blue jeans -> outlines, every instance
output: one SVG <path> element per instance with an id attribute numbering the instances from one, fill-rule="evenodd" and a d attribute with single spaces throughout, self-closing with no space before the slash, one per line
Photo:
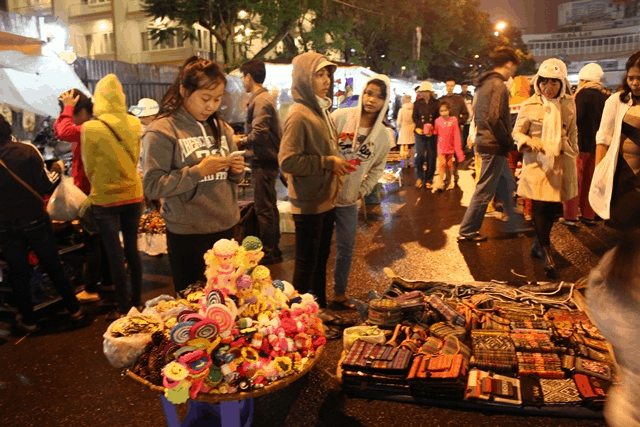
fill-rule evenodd
<path id="1" fill-rule="evenodd" d="M 433 136 L 428 136 L 415 134 L 415 154 L 416 178 L 432 184 L 435 172 L 437 156 L 437 138 Z M 423 167 L 425 163 L 427 167 L 426 176 Z"/>
<path id="2" fill-rule="evenodd" d="M 334 292 L 335 296 L 340 297 L 345 295 L 351 267 L 355 242 L 357 222 L 358 204 L 354 205 L 335 208 L 336 214 L 336 231 L 336 255 L 334 273 Z"/>
<path id="3" fill-rule="evenodd" d="M 515 182 L 506 157 L 504 156 L 483 153 L 479 153 L 481 160 L 481 167 L 479 179 L 469 205 L 461 222 L 459 234 L 465 237 L 471 237 L 477 234 L 481 227 L 487 207 L 496 192 L 504 205 L 505 211 L 509 219 L 505 231 L 515 228 L 517 222 L 514 210 L 514 202 L 513 193 L 515 189 Z"/>
<path id="4" fill-rule="evenodd" d="M 9 282 L 13 290 L 16 304 L 25 324 L 32 325 L 36 323 L 36 317 L 34 313 L 30 285 L 31 267 L 29 263 L 29 249 L 36 254 L 40 264 L 51 279 L 58 293 L 62 298 L 69 313 L 76 313 L 80 307 L 74 293 L 72 285 L 62 266 L 49 216 L 44 214 L 38 219 L 24 219 L 0 222 L 0 247 L 9 267 Z"/>
<path id="5" fill-rule="evenodd" d="M 141 305 L 142 268 L 140 255 L 138 251 L 137 239 L 139 223 L 143 208 L 143 202 L 129 204 L 105 207 L 94 205 L 92 206 L 103 240 L 109 264 L 112 280 L 115 287 L 116 297 L 119 311 L 126 314 L 131 307 Z M 125 266 L 125 257 L 128 264 L 131 277 L 131 298 L 128 297 L 127 288 L 127 274 Z M 121 231 L 123 236 L 124 250 L 121 243 L 119 236 Z"/>
<path id="6" fill-rule="evenodd" d="M 301 293 L 312 292 L 316 298 L 320 308 L 326 308 L 326 265 L 329 257 L 335 219 L 335 208 L 319 214 L 294 214 L 296 251 L 296 255 L 293 279 L 293 287 Z"/>

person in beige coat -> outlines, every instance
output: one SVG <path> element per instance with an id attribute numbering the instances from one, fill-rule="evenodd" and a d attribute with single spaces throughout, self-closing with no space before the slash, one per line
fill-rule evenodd
<path id="1" fill-rule="evenodd" d="M 397 125 L 399 130 L 399 135 L 397 143 L 400 146 L 402 158 L 407 160 L 404 164 L 410 167 L 413 162 L 413 146 L 415 142 L 414 134 L 415 124 L 412 117 L 413 113 L 413 104 L 411 101 L 411 95 L 405 94 L 402 98 L 403 104 L 398 115 Z"/>
<path id="2" fill-rule="evenodd" d="M 532 82 L 536 93 L 523 103 L 514 127 L 513 136 L 517 143 L 518 150 L 523 153 L 523 165 L 517 191 L 518 195 L 532 200 L 532 214 L 536 235 L 536 240 L 531 250 L 531 256 L 542 259 L 546 275 L 550 278 L 555 278 L 556 272 L 550 245 L 550 233 L 556 217 L 562 214 L 562 202 L 574 198 L 578 193 L 576 159 L 578 153 L 576 115 L 575 103 L 570 93 L 570 85 L 567 79 L 566 65 L 560 59 L 552 58 L 543 62 Z"/>

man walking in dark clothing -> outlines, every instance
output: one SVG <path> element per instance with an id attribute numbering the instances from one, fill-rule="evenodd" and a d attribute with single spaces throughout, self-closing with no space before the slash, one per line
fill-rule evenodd
<path id="1" fill-rule="evenodd" d="M 492 55 L 494 69 L 480 76 L 476 91 L 476 100 L 474 113 L 477 132 L 475 140 L 475 148 L 481 158 L 481 171 L 474 193 L 461 223 L 458 238 L 459 242 L 487 240 L 479 232 L 488 205 L 496 191 L 503 202 L 508 218 L 505 231 L 511 233 L 525 231 L 521 221 L 517 220 L 514 210 L 514 199 L 515 181 L 506 159 L 513 145 L 512 129 L 509 106 L 509 93 L 504 82 L 515 75 L 519 64 L 519 59 L 513 48 L 501 47 L 496 49 Z"/>
<path id="2" fill-rule="evenodd" d="M 246 92 L 251 93 L 251 97 L 249 101 L 245 126 L 245 136 L 240 137 L 237 142 L 238 146 L 253 151 L 253 157 L 251 162 L 252 180 L 254 191 L 254 205 L 258 220 L 259 237 L 262 242 L 265 255 L 260 264 L 268 265 L 282 262 L 282 254 L 279 248 L 280 232 L 275 184 L 279 173 L 278 155 L 282 133 L 277 108 L 272 97 L 263 85 L 266 74 L 265 63 L 259 60 L 250 60 L 241 67 L 243 85 Z"/>
<path id="3" fill-rule="evenodd" d="M 415 124 L 415 131 L 416 181 L 415 186 L 421 189 L 424 184 L 426 188 L 432 188 L 433 179 L 436 165 L 437 153 L 437 138 L 433 136 L 432 130 L 436 119 L 439 115 L 438 108 L 438 103 L 435 99 L 431 83 L 424 80 L 416 90 L 418 96 L 414 104 L 413 113 L 412 117 Z M 426 123 L 431 126 L 431 130 L 425 133 L 424 131 Z M 427 167 L 426 174 L 423 168 L 425 163 Z"/>

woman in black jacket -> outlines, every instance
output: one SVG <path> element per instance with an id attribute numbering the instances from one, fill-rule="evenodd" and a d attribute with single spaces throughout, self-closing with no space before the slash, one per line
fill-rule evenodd
<path id="1" fill-rule="evenodd" d="M 60 165 L 55 165 L 59 172 L 50 172 L 46 170 L 42 156 L 33 145 L 16 141 L 12 136 L 11 125 L 0 114 L 0 248 L 9 268 L 9 282 L 13 289 L 16 304 L 19 311 L 17 318 L 18 327 L 26 332 L 33 332 L 39 329 L 31 298 L 30 282 L 31 268 L 29 264 L 29 250 L 33 251 L 44 269 L 51 279 L 58 293 L 63 299 L 72 321 L 79 322 L 86 316 L 74 294 L 71 282 L 63 269 L 56 244 L 50 219 L 44 207 L 43 195 L 51 193 L 59 181 Z"/>

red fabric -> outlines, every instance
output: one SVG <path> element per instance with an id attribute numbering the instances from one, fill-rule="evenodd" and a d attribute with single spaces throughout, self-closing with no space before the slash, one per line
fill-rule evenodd
<path id="1" fill-rule="evenodd" d="M 453 117 L 450 117 L 446 120 L 441 116 L 436 119 L 433 134 L 438 135 L 437 150 L 438 155 L 443 154 L 455 154 L 459 162 L 464 161 L 464 153 L 462 149 L 461 142 L 460 131 L 457 118 Z"/>
<path id="2" fill-rule="evenodd" d="M 89 194 L 91 190 L 91 185 L 85 173 L 81 155 L 81 134 L 82 126 L 75 125 L 73 122 L 73 106 L 65 106 L 62 112 L 54 124 L 54 131 L 57 139 L 72 143 L 72 152 L 73 156 L 72 163 L 72 176 L 74 179 L 74 184 L 86 194 Z"/>
<path id="3" fill-rule="evenodd" d="M 589 204 L 588 197 L 595 166 L 595 155 L 587 152 L 580 152 L 576 160 L 577 164 L 578 177 L 579 195 L 567 202 L 563 202 L 564 210 L 564 218 L 570 220 L 577 220 L 578 216 L 578 207 L 581 211 L 582 217 L 591 220 L 595 219 L 595 213 Z"/>

